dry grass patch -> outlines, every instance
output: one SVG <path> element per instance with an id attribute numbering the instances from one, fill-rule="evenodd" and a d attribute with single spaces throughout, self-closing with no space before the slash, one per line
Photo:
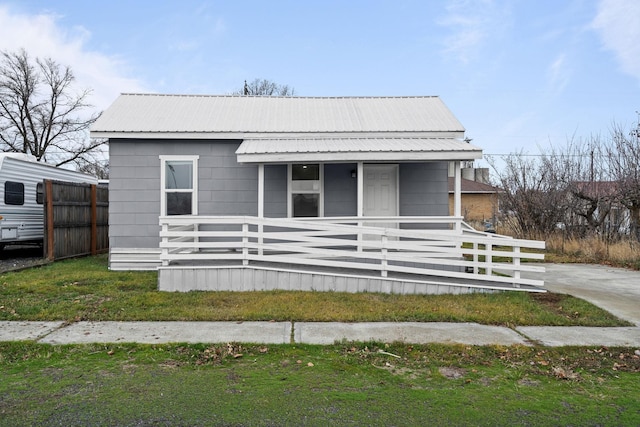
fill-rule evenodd
<path id="1" fill-rule="evenodd" d="M 562 262 L 600 263 L 626 267 L 640 269 L 640 242 L 629 240 L 624 240 L 613 242 L 607 241 L 598 237 L 590 237 L 581 239 L 566 237 L 560 234 L 556 234 L 546 238 L 547 261 Z"/>

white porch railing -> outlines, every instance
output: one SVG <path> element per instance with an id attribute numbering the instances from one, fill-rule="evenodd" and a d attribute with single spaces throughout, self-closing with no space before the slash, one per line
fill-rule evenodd
<path id="1" fill-rule="evenodd" d="M 544 273 L 544 267 L 531 263 L 521 264 L 522 259 L 543 260 L 545 242 L 515 239 L 504 236 L 476 231 L 457 217 L 339 217 L 292 219 L 282 218 L 262 218 L 247 216 L 167 216 L 160 218 L 161 260 L 163 267 L 178 263 L 203 264 L 238 264 L 267 263 L 289 267 L 293 265 L 341 269 L 366 270 L 366 273 L 386 277 L 390 275 L 409 275 L 418 280 L 425 276 L 435 276 L 453 279 L 485 281 L 518 287 L 525 285 L 539 287 L 544 285 L 543 280 L 522 278 L 521 271 Z"/>

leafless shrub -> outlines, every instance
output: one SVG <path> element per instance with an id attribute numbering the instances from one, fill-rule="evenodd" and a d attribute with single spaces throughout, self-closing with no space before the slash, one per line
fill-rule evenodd
<path id="1" fill-rule="evenodd" d="M 606 140 L 597 135 L 586 139 L 571 139 L 565 147 L 552 149 L 539 155 L 529 155 L 522 152 L 508 155 L 501 158 L 504 167 L 499 168 L 493 158 L 488 160 L 496 173 L 501 188 L 500 199 L 502 225 L 511 229 L 511 234 L 521 237 L 544 239 L 558 232 L 566 239 L 597 237 L 607 243 L 631 238 L 640 241 L 640 124 L 637 129 L 627 133 L 620 127 L 614 127 Z M 594 253 L 593 257 L 600 258 L 600 254 Z"/>

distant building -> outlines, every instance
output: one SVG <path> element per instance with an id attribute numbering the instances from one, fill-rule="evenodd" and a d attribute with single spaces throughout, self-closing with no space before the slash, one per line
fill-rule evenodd
<path id="1" fill-rule="evenodd" d="M 498 196 L 500 189 L 489 184 L 488 182 L 488 169 L 482 168 L 463 168 L 461 182 L 461 213 L 466 221 L 478 221 L 494 223 L 498 212 L 499 203 Z M 449 203 L 449 213 L 453 216 L 454 202 L 454 180 L 453 176 L 449 176 L 448 181 Z"/>

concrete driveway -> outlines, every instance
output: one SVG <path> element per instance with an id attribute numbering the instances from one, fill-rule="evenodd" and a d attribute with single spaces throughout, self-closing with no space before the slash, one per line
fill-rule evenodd
<path id="1" fill-rule="evenodd" d="M 552 292 L 569 294 L 587 301 L 610 312 L 620 318 L 640 326 L 640 272 L 636 271 L 599 265 L 583 264 L 545 264 L 546 270 L 544 277 L 546 289 Z"/>

